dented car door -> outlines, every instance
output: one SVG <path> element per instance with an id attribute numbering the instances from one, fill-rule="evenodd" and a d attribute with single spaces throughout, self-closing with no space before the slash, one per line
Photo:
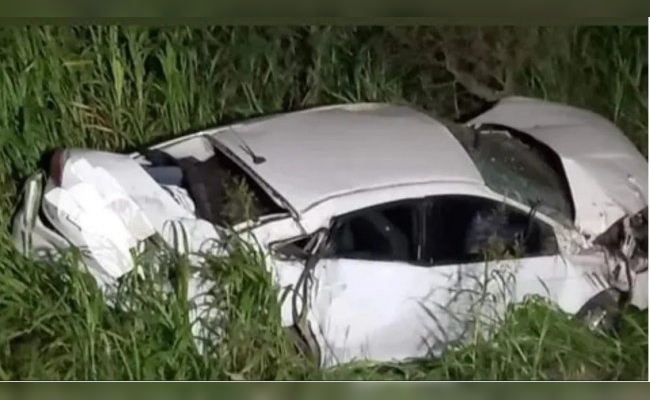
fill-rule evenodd
<path id="1" fill-rule="evenodd" d="M 396 262 L 325 258 L 321 260 L 314 269 L 315 285 L 311 311 L 317 324 L 323 365 L 327 366 L 358 360 L 391 361 L 426 355 L 448 341 L 448 314 L 440 311 L 448 301 L 447 285 L 450 273 L 448 269 L 436 269 Z"/>
<path id="2" fill-rule="evenodd" d="M 437 321 L 432 316 L 440 315 L 438 308 L 447 304 L 448 271 L 420 266 L 422 232 L 421 228 L 422 202 L 417 199 L 370 208 L 336 219 L 330 231 L 325 250 L 314 266 L 311 302 L 311 313 L 316 325 L 316 335 L 319 339 L 323 364 L 327 366 L 359 359 L 386 361 L 426 355 L 439 340 L 430 340 L 445 335 L 447 321 Z"/>

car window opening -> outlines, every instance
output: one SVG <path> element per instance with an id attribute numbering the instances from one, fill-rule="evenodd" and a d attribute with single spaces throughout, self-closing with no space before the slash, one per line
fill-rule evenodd
<path id="1" fill-rule="evenodd" d="M 261 186 L 240 167 L 228 157 L 216 150 L 215 154 L 204 161 L 200 161 L 192 157 L 177 159 L 160 150 L 148 150 L 143 152 L 144 157 L 152 164 L 144 167 L 154 180 L 163 186 L 169 185 L 180 187 L 186 190 L 194 203 L 196 216 L 218 225 L 234 224 L 245 221 L 250 216 L 236 210 L 241 210 L 241 204 L 233 204 L 243 199 L 231 198 L 236 185 L 243 185 L 247 190 L 252 202 L 252 217 L 260 217 L 277 214 L 284 214 L 288 212 L 282 208 L 265 192 Z"/>
<path id="2" fill-rule="evenodd" d="M 373 208 L 355 213 L 336 222 L 331 233 L 331 243 L 330 256 L 344 258 L 414 262 L 418 261 L 419 247 L 418 210 L 415 203 L 407 203 Z"/>
<path id="3" fill-rule="evenodd" d="M 522 258 L 555 254 L 559 251 L 552 228 L 534 217 L 534 214 L 521 212 L 506 205 L 492 200 L 469 196 L 452 195 L 436 197 L 426 214 L 425 232 L 425 257 L 428 264 L 437 265 L 476 262 L 498 259 L 507 256 Z"/>
<path id="4" fill-rule="evenodd" d="M 470 155 L 486 183 L 495 192 L 530 206 L 538 203 L 538 210 L 552 217 L 559 218 L 561 222 L 574 223 L 575 209 L 567 178 L 560 157 L 551 149 L 522 132 L 509 127 L 493 124 L 485 124 L 472 128 L 449 123 L 447 127 Z"/>

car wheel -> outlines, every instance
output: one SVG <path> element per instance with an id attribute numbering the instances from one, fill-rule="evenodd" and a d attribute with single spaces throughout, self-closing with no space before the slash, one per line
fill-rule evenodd
<path id="1" fill-rule="evenodd" d="M 588 301 L 576 315 L 577 318 L 591 331 L 605 333 L 614 333 L 618 331 L 620 325 L 621 315 L 621 307 L 620 303 L 621 297 L 621 293 L 612 289 L 600 293 Z"/>

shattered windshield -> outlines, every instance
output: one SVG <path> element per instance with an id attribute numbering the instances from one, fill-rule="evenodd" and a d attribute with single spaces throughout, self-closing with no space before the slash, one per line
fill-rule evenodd
<path id="1" fill-rule="evenodd" d="M 449 128 L 464 147 L 477 166 L 487 185 L 496 192 L 510 198 L 531 206 L 536 205 L 541 212 L 555 218 L 559 218 L 561 222 L 571 223 L 573 218 L 573 207 L 571 197 L 562 172 L 558 170 L 536 150 L 514 137 L 508 131 L 499 129 L 473 128 L 454 125 Z"/>

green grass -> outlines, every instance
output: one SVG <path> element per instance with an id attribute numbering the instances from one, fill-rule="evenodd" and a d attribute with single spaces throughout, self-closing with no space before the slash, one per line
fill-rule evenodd
<path id="1" fill-rule="evenodd" d="M 0 29 L 0 222 L 0 379 L 559 379 L 647 379 L 647 313 L 627 313 L 623 333 L 617 338 L 593 335 L 556 311 L 535 302 L 511 311 L 491 342 L 477 339 L 469 345 L 448 351 L 441 359 L 420 360 L 396 365 L 351 365 L 323 372 L 295 353 L 285 332 L 276 324 L 278 310 L 273 289 L 255 254 L 241 249 L 228 260 L 209 260 L 205 266 L 229 290 L 220 294 L 230 320 L 224 341 L 204 356 L 196 352 L 188 329 L 182 284 L 166 297 L 143 285 L 127 290 L 135 308 L 129 312 L 109 309 L 91 281 L 77 270 L 73 253 L 59 263 L 38 263 L 24 259 L 12 249 L 8 235 L 10 211 L 23 180 L 38 168 L 41 154 L 57 146 L 79 146 L 116 150 L 131 149 L 191 130 L 261 114 L 338 102 L 365 101 L 410 102 L 452 118 L 476 111 L 486 102 L 476 95 L 503 90 L 545 97 L 592 109 L 614 120 L 647 155 L 647 39 L 645 27 L 541 28 L 413 28 L 349 27 L 157 29 L 102 27 L 41 27 Z M 462 86 L 448 69 L 445 56 L 480 84 L 482 92 Z M 182 260 L 169 259 L 173 268 L 187 266 Z"/>

